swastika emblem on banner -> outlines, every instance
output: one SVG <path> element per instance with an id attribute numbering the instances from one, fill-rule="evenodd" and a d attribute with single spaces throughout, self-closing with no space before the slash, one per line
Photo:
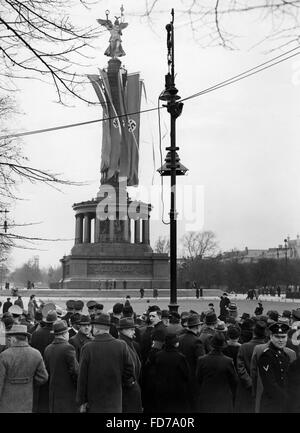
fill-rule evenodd
<path id="1" fill-rule="evenodd" d="M 136 128 L 136 123 L 133 119 L 129 119 L 128 122 L 128 128 L 129 132 L 133 132 Z"/>

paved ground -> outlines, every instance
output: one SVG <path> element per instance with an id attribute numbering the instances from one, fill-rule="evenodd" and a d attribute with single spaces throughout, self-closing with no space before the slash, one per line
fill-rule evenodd
<path id="1" fill-rule="evenodd" d="M 209 302 L 213 302 L 215 306 L 217 314 L 219 314 L 219 297 L 206 297 L 201 299 L 183 298 L 178 298 L 179 309 L 179 313 L 183 311 L 188 311 L 192 309 L 200 313 L 207 310 Z M 282 298 L 266 296 L 261 296 L 260 299 L 263 304 L 265 314 L 269 310 L 276 310 L 281 314 L 285 309 L 290 310 L 300 307 L 300 300 L 293 300 Z M 149 305 L 159 305 L 161 309 L 168 309 L 169 298 L 159 298 L 156 300 L 152 298 L 145 298 L 141 299 L 137 298 L 131 298 L 130 300 L 134 310 L 137 314 L 141 314 L 147 309 Z M 236 302 L 240 316 L 244 312 L 253 314 L 258 302 L 257 300 L 246 300 L 244 295 L 239 295 L 235 296 L 230 296 L 232 302 Z M 95 300 L 103 304 L 105 312 L 109 311 L 116 302 L 124 302 L 125 298 L 93 298 Z M 53 297 L 49 298 L 41 297 L 36 299 L 41 299 L 45 302 L 52 302 L 64 309 L 65 307 L 66 298 Z M 27 307 L 29 297 L 25 297 L 23 298 L 25 310 Z M 6 297 L 0 296 L 0 300 L 2 303 L 6 301 Z M 86 302 L 92 298 L 80 298 L 86 303 Z M 11 297 L 13 302 L 17 297 Z M 88 311 L 85 308 L 84 312 Z"/>

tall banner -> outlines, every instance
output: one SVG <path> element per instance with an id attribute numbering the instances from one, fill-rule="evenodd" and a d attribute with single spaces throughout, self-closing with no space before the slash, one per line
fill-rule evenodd
<path id="1" fill-rule="evenodd" d="M 102 129 L 103 133 L 102 140 L 101 163 L 101 183 L 105 183 L 115 176 L 123 177 L 127 177 L 127 186 L 137 186 L 139 182 L 138 174 L 139 156 L 139 150 L 140 110 L 141 102 L 142 82 L 138 73 L 128 75 L 124 69 L 120 68 L 113 77 L 108 75 L 106 70 L 100 70 L 100 75 L 87 75 L 94 89 L 103 108 L 103 116 L 104 120 Z"/>

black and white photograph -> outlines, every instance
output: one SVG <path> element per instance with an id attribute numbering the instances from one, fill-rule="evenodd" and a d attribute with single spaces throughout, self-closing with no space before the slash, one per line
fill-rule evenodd
<path id="1" fill-rule="evenodd" d="M 230 414 L 231 423 L 240 414 L 287 414 L 300 412 L 300 146 L 300 0 L 121 0 L 0 0 L 0 346 L 0 414 L 77 414 L 81 421 L 89 413 L 101 414 L 101 427 L 106 430 L 199 429 L 203 414 Z"/>

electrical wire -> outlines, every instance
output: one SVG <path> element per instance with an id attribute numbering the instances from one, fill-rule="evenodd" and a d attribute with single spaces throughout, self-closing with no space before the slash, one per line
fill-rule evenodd
<path id="1" fill-rule="evenodd" d="M 248 70 L 234 76 L 217 84 L 216 84 L 196 93 L 185 98 L 180 99 L 181 102 L 186 101 L 191 99 L 202 95 L 234 83 L 248 77 L 263 71 L 271 67 L 298 55 L 300 54 L 300 51 L 294 54 L 284 58 L 267 66 L 261 67 L 267 64 L 292 52 L 300 49 L 299 46 L 286 52 L 267 61 Z"/>
<path id="2" fill-rule="evenodd" d="M 200 91 L 180 100 L 180 102 L 186 101 L 197 97 L 226 86 L 263 71 L 271 67 L 283 62 L 300 54 L 300 51 L 294 54 L 275 62 L 273 61 L 285 56 L 290 53 L 300 49 L 300 46 L 299 46 L 288 51 L 243 72 L 221 82 Z M 152 108 L 131 113 L 126 113 L 122 115 L 114 116 L 103 118 L 82 122 L 47 128 L 36 130 L 20 133 L 7 134 L 0 136 L 0 139 L 6 139 L 20 137 L 59 130 L 101 122 L 105 120 L 110 120 L 137 114 L 159 110 L 166 107 L 162 106 L 163 107 L 158 107 Z"/>

